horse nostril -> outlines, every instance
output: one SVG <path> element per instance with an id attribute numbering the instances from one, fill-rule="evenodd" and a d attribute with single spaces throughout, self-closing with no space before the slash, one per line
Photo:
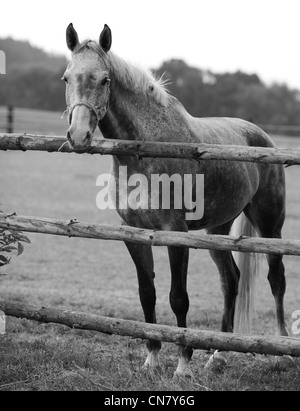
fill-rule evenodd
<path id="1" fill-rule="evenodd" d="M 84 139 L 85 144 L 86 143 L 90 143 L 92 138 L 92 136 L 91 132 L 87 132 L 86 137 Z"/>

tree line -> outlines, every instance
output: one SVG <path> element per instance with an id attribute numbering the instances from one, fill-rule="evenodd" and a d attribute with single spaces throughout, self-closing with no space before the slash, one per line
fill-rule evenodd
<path id="1" fill-rule="evenodd" d="M 159 74 L 172 80 L 168 87 L 171 93 L 175 95 L 185 106 L 188 111 L 193 115 L 199 117 L 235 117 L 240 118 L 260 124 L 283 125 L 300 125 L 300 91 L 291 89 L 286 84 L 277 84 L 267 85 L 263 83 L 257 74 L 249 74 L 239 71 L 232 73 L 215 73 L 188 66 L 183 60 L 171 60 L 162 64 L 158 71 Z"/>
<path id="2" fill-rule="evenodd" d="M 158 76 L 163 76 L 169 83 L 167 87 L 171 94 L 175 95 L 192 115 L 199 117 L 237 117 L 252 121 L 258 124 L 285 125 L 300 125 L 300 91 L 289 88 L 286 84 L 275 84 L 267 85 L 255 74 L 250 74 L 240 71 L 229 73 L 217 73 L 190 66 L 181 60 L 173 59 L 163 63 L 158 69 L 154 70 Z M 0 77 L 0 105 L 11 105 L 19 107 L 60 111 L 65 109 L 65 86 L 60 80 L 68 62 L 65 57 L 52 55 L 32 46 L 27 42 L 21 42 L 10 39 L 0 40 L 0 49 L 5 51 L 7 56 L 7 75 Z"/>

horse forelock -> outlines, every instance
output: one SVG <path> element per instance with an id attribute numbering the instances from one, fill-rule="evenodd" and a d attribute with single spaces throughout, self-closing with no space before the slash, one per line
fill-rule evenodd
<path id="1" fill-rule="evenodd" d="M 73 55 L 75 55 L 83 53 L 89 50 L 95 53 L 102 59 L 103 59 L 107 66 L 108 64 L 109 66 L 109 58 L 108 56 L 100 46 L 97 42 L 90 40 L 85 40 L 85 41 L 78 45 L 76 49 L 74 50 Z"/>
<path id="2" fill-rule="evenodd" d="M 117 79 L 126 89 L 147 95 L 147 96 L 152 95 L 155 100 L 162 106 L 167 107 L 169 104 L 172 97 L 169 93 L 166 87 L 166 82 L 162 77 L 157 79 L 151 71 L 128 62 L 111 52 L 106 53 L 97 42 L 91 40 L 87 40 L 82 43 L 74 50 L 73 55 L 79 54 L 89 50 L 97 54 L 100 58 L 104 60 L 105 65 L 111 70 Z"/>

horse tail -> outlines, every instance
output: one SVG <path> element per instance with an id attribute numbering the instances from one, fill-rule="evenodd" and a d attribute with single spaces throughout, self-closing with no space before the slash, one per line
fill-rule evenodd
<path id="1" fill-rule="evenodd" d="M 248 253 L 234 252 L 233 255 L 240 272 L 240 276 L 237 300 L 235 308 L 234 327 L 234 332 L 242 334 L 250 334 L 251 330 L 254 311 L 255 289 L 255 284 L 259 271 L 260 254 Z M 254 228 L 243 212 L 235 221 L 231 230 L 231 235 L 239 237 L 241 236 L 256 237 L 258 235 Z"/>

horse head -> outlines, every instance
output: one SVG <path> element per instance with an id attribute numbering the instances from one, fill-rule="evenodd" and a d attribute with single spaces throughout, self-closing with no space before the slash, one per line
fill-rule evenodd
<path id="1" fill-rule="evenodd" d="M 109 58 L 107 54 L 111 47 L 112 39 L 111 30 L 106 24 L 99 38 L 99 43 L 91 41 L 87 41 L 80 43 L 77 33 L 71 23 L 67 29 L 66 35 L 67 45 L 72 53 L 72 58 L 63 76 L 66 86 L 66 100 L 70 126 L 67 132 L 67 136 L 70 146 L 77 152 L 85 152 L 90 148 L 94 132 L 97 126 L 107 113 L 110 95 Z"/>

